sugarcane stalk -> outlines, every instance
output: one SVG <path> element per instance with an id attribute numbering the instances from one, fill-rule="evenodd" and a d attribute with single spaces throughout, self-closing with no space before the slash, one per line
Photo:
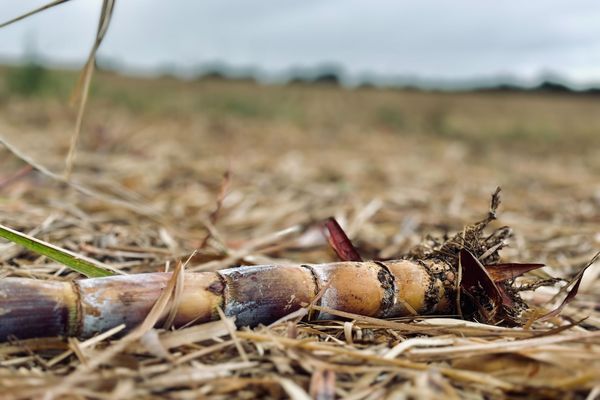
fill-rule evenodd
<path id="1" fill-rule="evenodd" d="M 434 241 L 427 246 L 415 249 L 406 258 L 392 261 L 364 261 L 338 223 L 332 218 L 325 221 L 324 225 L 329 242 L 342 261 L 338 263 L 250 266 L 200 273 L 186 273 L 183 283 L 177 285 L 169 312 L 155 326 L 179 326 L 216 320 L 223 314 L 234 318 L 238 327 L 271 323 L 309 304 L 315 304 L 317 312 L 308 316 L 315 319 L 336 318 L 324 310 L 336 310 L 343 314 L 382 318 L 434 314 L 443 315 L 458 314 L 463 317 L 493 324 L 517 325 L 523 323 L 522 313 L 528 308 L 519 295 L 519 287 L 514 285 L 514 279 L 527 271 L 541 268 L 543 264 L 500 263 L 499 251 L 510 234 L 508 227 L 497 228 L 491 235 L 484 235 L 483 230 L 495 218 L 499 200 L 499 188 L 493 193 L 487 217 L 443 242 Z M 172 279 L 171 273 L 149 273 L 145 274 L 100 277 L 64 282 L 16 278 L 0 278 L 0 340 L 55 336 L 89 337 L 121 325 L 125 325 L 124 333 L 142 323 Z M 575 283 L 565 302 L 570 301 L 580 284 Z"/>
<path id="2" fill-rule="evenodd" d="M 308 304 L 320 295 L 317 303 L 323 307 L 371 317 L 398 317 L 416 314 L 446 314 L 454 312 L 456 285 L 454 267 L 443 261 L 398 260 L 379 262 L 341 262 L 325 264 L 250 266 L 227 269 L 216 272 L 186 273 L 180 300 L 173 322 L 175 327 L 219 319 L 218 309 L 222 308 L 226 316 L 234 316 L 239 327 L 270 323 Z M 86 338 L 124 323 L 128 331 L 142 322 L 171 278 L 171 273 L 147 273 L 143 274 L 84 279 L 68 282 L 46 281 L 24 278 L 0 278 L 0 340 L 56 336 L 70 336 Z M 318 319 L 328 319 L 334 316 L 321 312 L 312 317 Z M 164 320 L 156 325 L 162 326 Z"/>

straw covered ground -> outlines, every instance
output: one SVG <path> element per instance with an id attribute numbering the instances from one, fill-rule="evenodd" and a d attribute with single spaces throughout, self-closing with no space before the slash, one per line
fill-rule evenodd
<path id="1" fill-rule="evenodd" d="M 196 251 L 184 271 L 214 270 L 243 264 L 322 263 L 337 260 L 316 226 L 324 217 L 336 216 L 365 259 L 391 259 L 405 254 L 429 236 L 449 235 L 487 215 L 490 194 L 501 185 L 502 204 L 492 228 L 508 224 L 514 232 L 502 254 L 504 261 L 544 263 L 548 266 L 519 279 L 523 285 L 551 277 L 571 279 L 600 248 L 600 106 L 597 98 L 573 95 L 489 93 L 442 94 L 368 88 L 348 90 L 332 86 L 260 86 L 251 82 L 154 80 L 132 79 L 101 73 L 96 77 L 70 185 L 37 170 L 40 165 L 61 175 L 76 112 L 67 106 L 68 82 L 74 82 L 73 74 L 56 72 L 47 77 L 53 88 L 31 97 L 17 95 L 6 83 L 0 89 L 0 135 L 13 148 L 0 147 L 0 223 L 133 274 L 169 270 Z M 125 342 L 115 331 L 91 340 L 48 338 L 0 343 L 0 398 L 184 399 L 261 398 L 325 399 L 532 398 L 594 399 L 600 397 L 600 267 L 598 263 L 587 270 L 576 297 L 557 318 L 518 328 L 497 327 L 447 316 L 393 320 L 344 315 L 337 321 L 303 322 L 294 317 L 275 325 L 233 331 L 228 320 L 173 330 L 151 329 Z M 26 277 L 45 280 L 73 280 L 81 277 L 63 266 L 4 241 L 0 245 L 0 277 Z M 562 301 L 564 282 L 523 294 L 538 316 Z"/>

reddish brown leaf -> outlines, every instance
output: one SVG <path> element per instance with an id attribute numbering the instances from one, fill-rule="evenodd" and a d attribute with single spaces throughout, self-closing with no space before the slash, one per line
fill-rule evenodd
<path id="1" fill-rule="evenodd" d="M 588 263 L 585 267 L 581 269 L 575 277 L 569 283 L 566 287 L 573 285 L 570 291 L 568 291 L 567 295 L 561 304 L 555 309 L 540 317 L 539 320 L 546 320 L 556 316 L 560 314 L 564 307 L 574 299 L 578 291 L 581 282 L 583 277 L 586 270 L 597 261 L 600 257 L 600 250 Z"/>
<path id="2" fill-rule="evenodd" d="M 487 265 L 486 264 L 485 269 L 494 282 L 502 282 L 511 279 L 513 279 L 525 273 L 545 266 L 544 264 L 524 263 L 501 263 L 503 264 Z"/>
<path id="3" fill-rule="evenodd" d="M 504 289 L 496 284 L 483 266 L 475 256 L 466 249 L 461 249 L 459 256 L 459 261 L 462 268 L 462 274 L 461 287 L 472 296 L 475 301 L 481 296 L 480 290 L 482 289 L 492 305 L 492 311 L 490 312 L 481 304 L 476 304 L 481 314 L 490 322 L 496 322 L 500 319 L 498 313 L 502 309 L 502 305 L 513 306 L 513 302 Z"/>
<path id="4" fill-rule="evenodd" d="M 323 224 L 326 229 L 324 231 L 330 245 L 341 261 L 362 261 L 361 257 L 356 249 L 353 245 L 348 237 L 336 220 L 332 217 L 329 217 Z"/>

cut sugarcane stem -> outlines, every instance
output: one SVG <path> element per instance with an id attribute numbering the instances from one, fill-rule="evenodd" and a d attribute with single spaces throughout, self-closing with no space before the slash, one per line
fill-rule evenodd
<path id="1" fill-rule="evenodd" d="M 216 272 L 186 273 L 180 302 L 172 324 L 177 328 L 191 322 L 200 323 L 218 319 L 218 308 L 222 308 L 227 316 L 235 316 L 237 326 L 251 326 L 270 323 L 307 305 L 323 290 L 318 304 L 326 308 L 373 317 L 397 317 L 418 314 L 448 314 L 453 312 L 455 280 L 453 269 L 445 263 L 429 264 L 406 260 L 379 262 L 345 262 L 311 265 L 288 265 L 239 267 Z M 22 278 L 7 278 L 0 280 L 0 339 L 57 336 L 88 337 L 122 324 L 129 330 L 141 323 L 166 286 L 171 273 L 150 273 L 134 275 L 87 279 L 70 282 L 44 281 Z M 315 316 L 319 319 L 328 319 L 334 316 L 321 312 Z M 159 321 L 157 327 L 165 322 Z"/>

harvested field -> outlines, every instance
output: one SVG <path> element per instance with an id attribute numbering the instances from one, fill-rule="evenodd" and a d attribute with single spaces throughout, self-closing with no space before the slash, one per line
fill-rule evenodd
<path id="1" fill-rule="evenodd" d="M 490 230 L 508 224 L 514 233 L 502 255 L 503 261 L 543 263 L 548 266 L 519 279 L 522 285 L 551 277 L 570 279 L 600 250 L 600 104 L 596 96 L 529 93 L 432 93 L 364 88 L 352 90 L 327 85 L 262 86 L 246 81 L 211 80 L 183 82 L 168 78 L 133 79 L 102 72 L 96 76 L 70 185 L 39 171 L 40 167 L 62 174 L 76 112 L 66 105 L 74 73 L 48 71 L 48 88 L 31 97 L 16 95 L 6 84 L 10 69 L 0 70 L 0 135 L 13 149 L 0 147 L 0 223 L 130 273 L 163 271 L 191 257 L 185 271 L 217 270 L 238 265 L 326 263 L 337 259 L 316 227 L 319 221 L 334 215 L 365 259 L 393 259 L 410 251 L 428 236 L 451 235 L 487 215 L 490 193 L 502 186 L 502 204 Z M 166 399 L 272 398 L 367 399 L 392 398 L 597 398 L 600 394 L 600 262 L 588 268 L 575 299 L 556 318 L 519 328 L 497 327 L 446 316 L 390 320 L 345 315 L 337 321 L 297 322 L 294 318 L 275 325 L 233 331 L 229 322 L 221 321 L 173 330 L 151 330 L 140 337 L 121 340 L 116 332 L 83 342 L 74 338 L 15 340 L 0 344 L 0 385 L 2 398 L 147 398 Z M 61 265 L 4 241 L 0 245 L 0 276 L 66 281 L 82 277 Z M 538 316 L 559 304 L 561 283 L 523 294 Z"/>

